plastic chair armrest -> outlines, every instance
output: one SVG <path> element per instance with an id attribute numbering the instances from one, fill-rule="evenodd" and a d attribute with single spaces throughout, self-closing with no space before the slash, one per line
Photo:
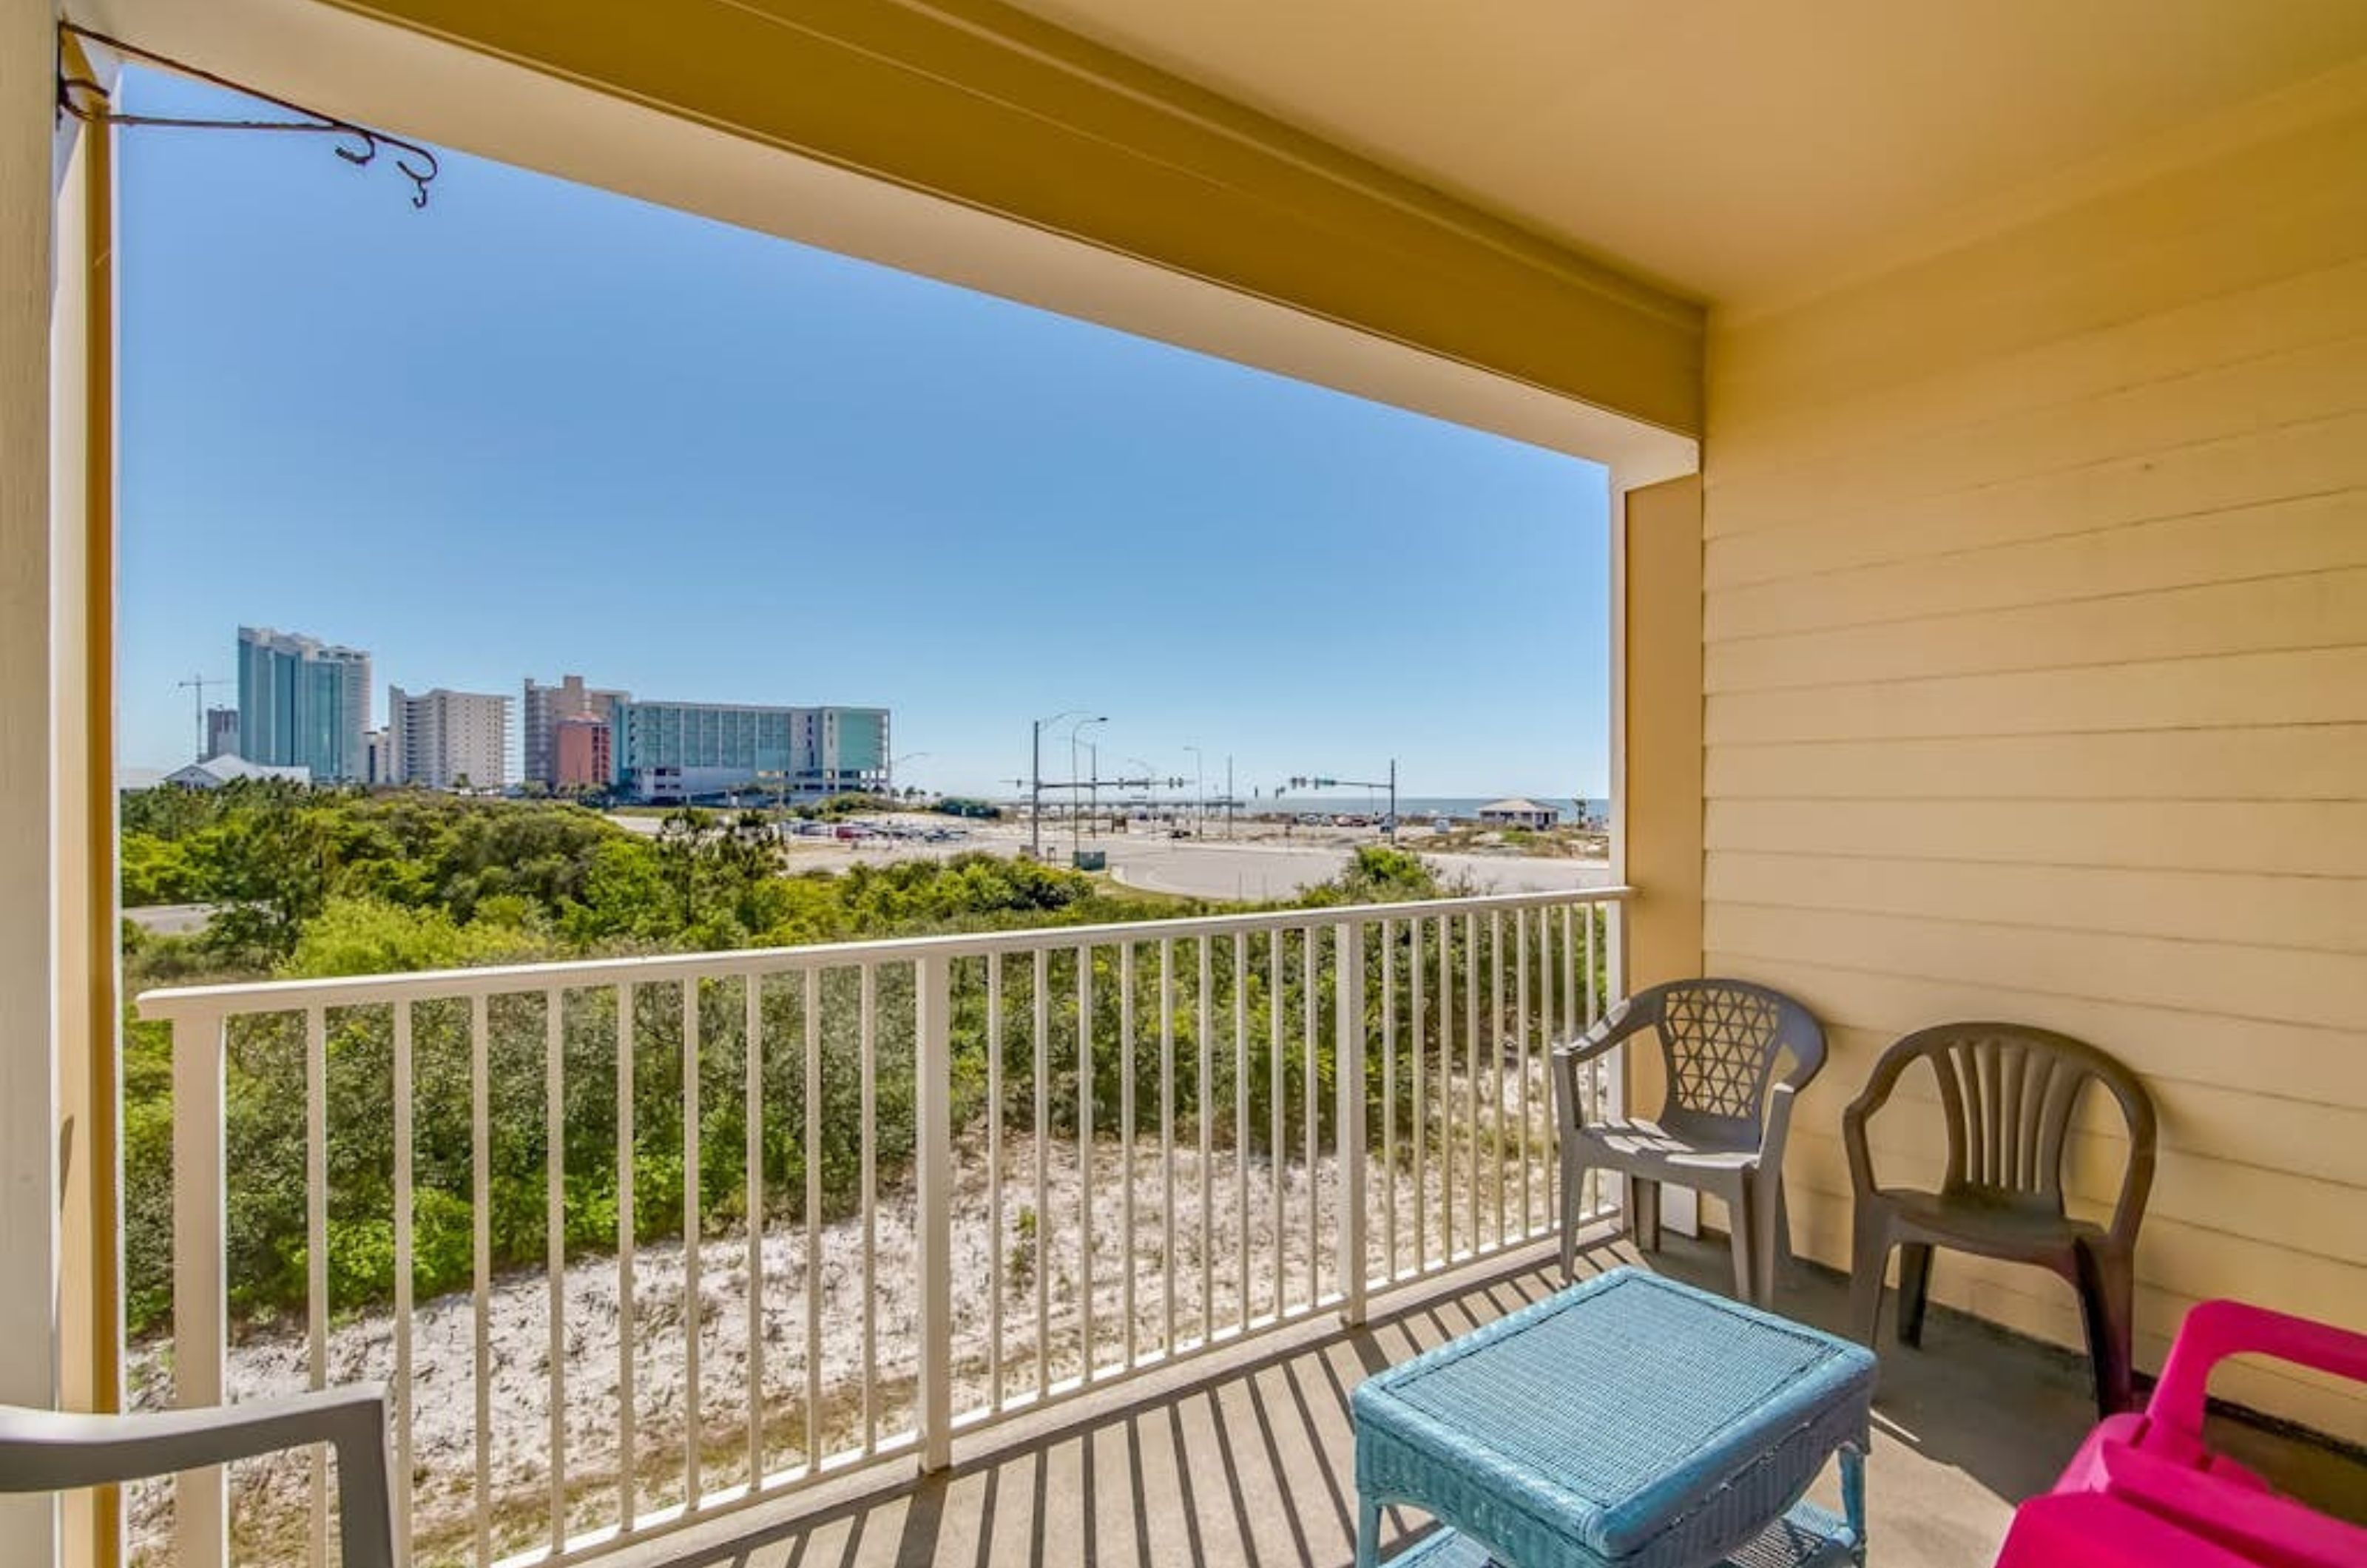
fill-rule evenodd
<path id="1" fill-rule="evenodd" d="M 1582 1035 L 1553 1047 L 1553 1055 L 1558 1060 L 1574 1067 L 1606 1054 L 1644 1026 L 1647 1020 L 1623 1003 L 1607 1013 Z"/>
<path id="2" fill-rule="evenodd" d="M 1780 1170 L 1787 1140 L 1794 1102 L 1798 1093 L 1798 1086 L 1789 1081 L 1777 1083 L 1771 1092 L 1761 1139 L 1761 1158 L 1762 1168 L 1772 1168 Z"/>
<path id="3" fill-rule="evenodd" d="M 1877 1189 L 1866 1132 L 1867 1122 L 1886 1104 L 1895 1088 L 1904 1063 L 1894 1066 L 1886 1060 L 1860 1095 L 1842 1111 L 1843 1143 L 1855 1191 L 1871 1193 Z"/>

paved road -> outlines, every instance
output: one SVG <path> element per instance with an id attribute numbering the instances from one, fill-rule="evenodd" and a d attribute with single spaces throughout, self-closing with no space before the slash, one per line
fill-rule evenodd
<path id="1" fill-rule="evenodd" d="M 214 906 L 204 904 L 180 904 L 142 907 L 124 909 L 123 916 L 153 933 L 163 935 L 186 935 L 200 931 L 209 923 L 214 912 Z"/>
<path id="2" fill-rule="evenodd" d="M 1263 901 L 1286 898 L 1337 874 L 1350 858 L 1348 848 L 1117 840 L 1104 840 L 1115 879 L 1127 886 L 1184 896 Z M 1609 885 L 1609 868 L 1600 863 L 1462 854 L 1444 854 L 1426 857 L 1445 881 L 1468 881 L 1472 891 L 1482 893 L 1561 890 Z"/>
<path id="3" fill-rule="evenodd" d="M 1161 837 L 1123 835 L 1084 839 L 1083 847 L 1105 851 L 1112 874 L 1122 886 L 1194 897 L 1264 901 L 1286 899 L 1340 872 L 1353 847 L 1346 843 L 1299 844 L 1175 840 Z M 878 864 L 907 859 L 944 859 L 967 852 L 1017 854 L 1027 842 L 1024 829 L 1007 825 L 980 827 L 960 840 L 934 844 L 905 840 L 866 840 L 861 848 L 819 840 L 792 840 L 788 866 L 792 871 L 841 870 L 857 863 Z M 1472 854 L 1435 854 L 1425 857 L 1448 881 L 1465 881 L 1478 893 L 1546 891 L 1608 886 L 1609 869 L 1602 863 Z M 609 819 L 636 832 L 655 834 L 658 818 L 619 815 Z M 1047 832 L 1044 848 L 1064 864 L 1070 840 L 1065 832 Z M 1404 847 L 1420 851 L 1420 836 L 1413 836 Z"/>

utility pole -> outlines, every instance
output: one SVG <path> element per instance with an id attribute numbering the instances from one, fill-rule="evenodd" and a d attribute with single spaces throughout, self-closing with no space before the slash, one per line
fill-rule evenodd
<path id="1" fill-rule="evenodd" d="M 206 761 L 206 728 L 205 692 L 208 687 L 221 687 L 231 683 L 228 680 L 197 675 L 176 683 L 176 689 L 192 689 L 196 726 L 196 761 Z"/>

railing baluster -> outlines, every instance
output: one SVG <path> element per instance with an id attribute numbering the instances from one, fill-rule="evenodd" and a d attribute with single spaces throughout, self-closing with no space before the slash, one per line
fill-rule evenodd
<path id="1" fill-rule="evenodd" d="M 803 1138 L 806 1297 L 805 1412 L 805 1469 L 808 1476 L 819 1474 L 822 1459 L 821 1318 L 823 1304 L 821 1244 L 821 1159 L 823 1089 L 821 1018 L 821 968 L 810 965 L 803 972 L 801 1023 L 804 1039 Z"/>
<path id="2" fill-rule="evenodd" d="M 858 1040 L 860 1177 L 863 1282 L 861 1318 L 862 1353 L 862 1452 L 867 1456 L 877 1451 L 879 1408 L 878 1371 L 877 1175 L 877 965 L 867 962 L 859 966 Z"/>
<path id="3" fill-rule="evenodd" d="M 1536 910 L 1537 949 L 1536 1026 L 1538 1033 L 1538 1071 L 1541 1081 L 1538 1092 L 1543 1100 L 1542 1111 L 1547 1130 L 1543 1138 L 1542 1169 L 1543 1224 L 1550 1231 L 1558 1221 L 1558 1122 L 1553 1085 L 1553 1051 L 1558 1037 L 1556 1025 L 1555 913 L 1548 908 Z"/>
<path id="4" fill-rule="evenodd" d="M 1307 1210 L 1308 1307 L 1311 1312 L 1319 1299 L 1320 1214 L 1319 1150 L 1319 1082 L 1318 1070 L 1319 927 L 1310 924 L 1302 930 L 1302 974 L 1304 1160 L 1307 1181 Z"/>
<path id="5" fill-rule="evenodd" d="M 635 986 L 629 981 L 617 986 L 617 1132 L 619 1359 L 618 1394 L 618 1472 L 620 1528 L 630 1530 L 636 1518 L 637 1483 L 635 1370 L 636 1349 L 636 1318 L 634 1175 L 636 1162 L 634 1098 Z"/>
<path id="6" fill-rule="evenodd" d="M 1592 1028 L 1603 1017 L 1603 985 L 1597 978 L 1602 974 L 1600 954 L 1595 952 L 1595 923 L 1606 913 L 1603 905 L 1589 905 L 1585 909 L 1579 909 L 1579 918 L 1586 921 L 1586 1028 Z"/>
<path id="7" fill-rule="evenodd" d="M 476 1555 L 481 1568 L 492 1562 L 492 1399 L 491 1310 L 492 1233 L 489 998 L 481 992 L 470 998 L 472 1284 L 475 1412 Z"/>
<path id="8" fill-rule="evenodd" d="M 1135 945 L 1129 942 L 1119 944 L 1119 1037 L 1120 1092 L 1119 1122 L 1120 1165 L 1124 1173 L 1121 1198 L 1121 1307 L 1123 1322 L 1122 1350 L 1125 1366 L 1132 1367 L 1137 1359 L 1136 1155 L 1135 1130 L 1137 1114 L 1136 1093 Z"/>
<path id="9" fill-rule="evenodd" d="M 1489 911 L 1489 943 L 1490 983 L 1489 1011 L 1487 1089 L 1492 1119 L 1491 1164 L 1497 1247 L 1501 1247 L 1507 1239 L 1506 1100 L 1504 1072 L 1505 975 L 1503 947 L 1504 933 L 1501 911 Z"/>
<path id="10" fill-rule="evenodd" d="M 415 1394 L 413 1383 L 413 1005 L 407 999 L 393 1003 L 392 1023 L 393 1200 L 394 1303 L 393 1315 L 395 1416 L 394 1450 L 396 1518 L 399 1555 L 409 1559 L 412 1536 L 413 1438 Z"/>
<path id="11" fill-rule="evenodd" d="M 765 1201 L 763 1164 L 764 1116 L 763 1094 L 764 1063 L 762 975 L 753 969 L 743 976 L 744 1151 L 743 1156 L 746 1269 L 745 1332 L 747 1342 L 746 1402 L 749 1495 L 761 1491 L 764 1478 L 764 1373 L 763 1319 L 764 1287 L 764 1240 Z"/>
<path id="12" fill-rule="evenodd" d="M 999 1411 L 1004 1405 L 1003 1293 L 1006 1279 L 1002 1217 L 1003 1127 L 1006 1112 L 1003 1063 L 1003 964 L 999 953 L 985 957 L 987 1008 L 989 1234 L 989 1407 Z"/>
<path id="13" fill-rule="evenodd" d="M 327 1066 L 325 1008 L 317 1005 L 306 1010 L 304 1020 L 308 1387 L 324 1389 L 327 1380 L 328 1285 Z M 317 1568 L 326 1563 L 329 1533 L 328 1455 L 324 1447 L 315 1444 L 310 1449 L 308 1483 L 310 1523 L 309 1561 Z"/>
<path id="14" fill-rule="evenodd" d="M 682 981 L 680 999 L 680 1042 L 682 1085 L 683 1221 L 683 1317 L 685 1342 L 685 1509 L 695 1513 L 702 1497 L 701 1325 L 701 1041 L 698 978 L 693 976 Z"/>
<path id="15" fill-rule="evenodd" d="M 1336 976 L 1335 1074 L 1336 1084 L 1335 1140 L 1338 1162 L 1337 1213 L 1340 1288 L 1343 1296 L 1342 1317 L 1352 1325 L 1364 1323 L 1369 1270 L 1365 1196 L 1367 1161 L 1365 1032 L 1364 1025 L 1363 922 L 1351 912 L 1335 929 Z"/>
<path id="16" fill-rule="evenodd" d="M 545 1139 L 546 1275 L 548 1312 L 547 1433 L 550 1468 L 550 1553 L 563 1552 L 567 1537 L 566 1413 L 565 1390 L 566 1315 L 565 1294 L 566 1244 L 564 1161 L 566 1122 L 564 1091 L 564 991 L 555 987 L 545 992 Z"/>
<path id="17" fill-rule="evenodd" d="M 1080 1172 L 1080 1334 L 1082 1355 L 1081 1382 L 1090 1384 L 1095 1371 L 1094 1320 L 1093 1281 L 1093 1092 L 1092 952 L 1088 945 L 1076 949 L 1077 1043 L 1077 1138 Z"/>
<path id="18" fill-rule="evenodd" d="M 1455 1256 L 1455 1160 L 1453 1035 L 1454 1015 L 1452 976 L 1455 917 L 1443 914 L 1437 919 L 1440 1125 L 1439 1171 L 1441 1185 L 1440 1212 L 1441 1264 L 1450 1263 Z"/>
<path id="19" fill-rule="evenodd" d="M 1475 1258 L 1481 1252 L 1482 1179 L 1480 1165 L 1483 1134 L 1480 1114 L 1480 996 L 1484 973 L 1477 913 L 1464 916 L 1465 986 L 1465 1027 L 1467 1073 L 1466 1089 L 1469 1160 L 1468 1226 L 1469 1250 Z"/>
<path id="20" fill-rule="evenodd" d="M 1514 915 L 1515 954 L 1517 966 L 1513 1019 L 1517 1066 L 1514 1098 L 1516 1109 L 1516 1156 L 1519 1166 L 1519 1218 L 1517 1234 L 1524 1238 L 1533 1227 L 1532 1148 L 1529 1094 L 1531 1016 L 1530 975 L 1530 930 L 1526 910 L 1515 910 Z"/>
<path id="21" fill-rule="evenodd" d="M 1035 1166 L 1032 1201 L 1034 1226 L 1030 1238 L 1035 1289 L 1036 1395 L 1039 1401 L 1048 1396 L 1050 1382 L 1050 1344 L 1048 1298 L 1048 1251 L 1051 1240 L 1051 1222 L 1047 1201 L 1050 1141 L 1049 1103 L 1049 952 L 1039 946 L 1033 954 L 1032 992 Z"/>
<path id="22" fill-rule="evenodd" d="M 1598 981 L 1597 914 L 1602 906 L 1582 906 L 1577 913 L 1585 929 L 1582 989 L 1585 1024 L 1589 1030 L 1599 1021 L 1605 999 Z M 1591 1091 L 1584 1097 L 1585 1111 L 1591 1117 L 1603 1113 L 1601 1087 L 1612 1064 L 1601 1059 L 1587 1066 L 1580 1087 Z M 1589 1213 L 1600 1212 L 1604 1203 L 1604 1196 L 1610 1178 L 1600 1172 L 1590 1172 L 1588 1179 L 1592 1194 L 1580 1193 L 1581 1205 Z"/>
<path id="23" fill-rule="evenodd" d="M 1199 1148 L 1199 1251 L 1202 1266 L 1199 1313 L 1199 1338 L 1205 1345 L 1215 1336 L 1213 1281 L 1213 1117 L 1210 1099 L 1214 1009 L 1212 938 L 1204 934 L 1197 942 L 1196 1055 L 1195 1112 Z"/>
<path id="24" fill-rule="evenodd" d="M 1174 1001 L 1172 938 L 1163 938 L 1159 948 L 1160 1046 L 1161 1050 L 1161 1156 L 1162 1177 L 1163 1353 L 1172 1355 L 1177 1346 L 1174 1205 Z"/>
<path id="25" fill-rule="evenodd" d="M 1233 932 L 1234 1027 L 1235 1042 L 1235 1115 L 1234 1127 L 1237 1225 L 1238 1314 L 1240 1331 L 1246 1336 L 1251 1319 L 1251 1235 L 1248 1160 L 1250 1134 L 1250 1066 L 1248 1047 L 1249 942 L 1246 932 Z"/>
<path id="26" fill-rule="evenodd" d="M 1285 931 L 1278 926 L 1269 932 L 1270 1092 L 1270 1139 L 1271 1240 L 1274 1264 L 1273 1316 L 1278 1323 L 1286 1314 L 1287 1255 L 1285 1240 L 1285 997 L 1284 983 Z"/>
<path id="27" fill-rule="evenodd" d="M 1396 1179 L 1397 1165 L 1396 1114 L 1397 1010 L 1395 988 L 1395 923 L 1384 918 L 1379 928 L 1382 1022 L 1381 1065 L 1383 1106 L 1382 1156 L 1385 1246 L 1384 1280 L 1395 1280 L 1399 1270 L 1399 1224 Z"/>
<path id="28" fill-rule="evenodd" d="M 1425 1273 L 1430 1264 L 1427 1242 L 1429 1197 L 1426 1151 L 1429 1136 L 1426 1083 L 1428 1067 L 1425 1038 L 1427 1021 L 1424 992 L 1423 919 L 1418 916 L 1410 919 L 1408 969 L 1410 984 L 1410 1000 L 1411 1119 L 1412 1253 L 1414 1274 Z"/>
<path id="29" fill-rule="evenodd" d="M 1559 910 L 1561 949 L 1562 994 L 1560 999 L 1560 1039 L 1573 1043 L 1583 1032 L 1584 1004 L 1580 996 L 1578 985 L 1576 932 L 1569 905 Z M 1562 1199 L 1558 1190 L 1559 1159 L 1554 1161 L 1556 1179 L 1556 1215 Z M 1577 1067 L 1572 1076 L 1574 1089 L 1582 1086 L 1586 1067 Z M 1575 1197 L 1582 1213 L 1591 1213 L 1586 1203 L 1586 1194 L 1582 1191 Z M 1557 1134 L 1558 1137 L 1558 1113 L 1557 1110 Z"/>

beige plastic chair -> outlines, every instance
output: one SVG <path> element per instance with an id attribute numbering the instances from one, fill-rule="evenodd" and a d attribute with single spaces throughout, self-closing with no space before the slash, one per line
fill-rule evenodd
<path id="1" fill-rule="evenodd" d="M 343 1564 L 347 1568 L 397 1568 L 386 1438 L 386 1394 L 379 1385 L 363 1384 L 232 1406 L 130 1415 L 91 1415 L 0 1405 L 0 1493 L 55 1492 L 155 1477 L 324 1441 L 335 1449 Z"/>
<path id="2" fill-rule="evenodd" d="M 1554 1051 L 1561 1151 L 1563 1270 L 1573 1271 L 1584 1174 L 1592 1169 L 1626 1173 L 1636 1188 L 1632 1210 L 1640 1244 L 1658 1248 L 1659 1185 L 1666 1181 L 1716 1194 L 1728 1204 L 1737 1297 L 1763 1306 L 1772 1293 L 1779 1237 L 1788 1258 L 1788 1217 L 1782 1187 L 1782 1164 L 1793 1100 L 1822 1067 L 1828 1052 L 1821 1025 L 1801 1003 L 1772 987 L 1737 979 L 1707 978 L 1670 982 L 1644 989 L 1617 1004 L 1584 1036 Z M 1655 1035 L 1663 1054 L 1667 1096 L 1657 1116 L 1586 1121 L 1577 1074 L 1583 1065 L 1647 1030 Z M 1792 1068 L 1770 1093 L 1770 1081 L 1779 1059 L 1788 1055 Z"/>
<path id="3" fill-rule="evenodd" d="M 1886 1051 L 1841 1122 L 1854 1193 L 1852 1314 L 1859 1338 L 1875 1344 L 1889 1254 L 1899 1251 L 1898 1337 L 1920 1346 L 1934 1247 L 2046 1268 L 2069 1282 L 2078 1295 L 2088 1334 L 2100 1416 L 2110 1416 L 2133 1406 L 2134 1253 L 2156 1167 L 2156 1114 L 2148 1094 L 2135 1074 L 2096 1047 L 2051 1030 L 2010 1022 L 1968 1021 L 1937 1025 L 1906 1036 Z M 1866 1128 L 1911 1066 L 1928 1063 L 1937 1085 L 1944 1124 L 1947 1164 L 1936 1190 L 1882 1185 L 1876 1177 Z M 2111 1220 L 2101 1226 L 2067 1214 L 2062 1168 L 2080 1100 L 2092 1084 L 2113 1098 L 2126 1126 L 2129 1150 Z"/>

